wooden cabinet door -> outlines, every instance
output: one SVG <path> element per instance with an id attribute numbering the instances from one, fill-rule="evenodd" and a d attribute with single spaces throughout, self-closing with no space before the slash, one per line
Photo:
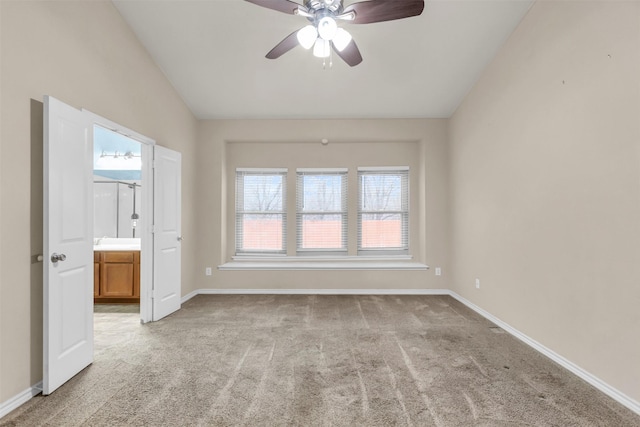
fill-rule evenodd
<path id="1" fill-rule="evenodd" d="M 100 293 L 100 264 L 98 263 L 94 263 L 94 298 L 99 297 Z"/>
<path id="2" fill-rule="evenodd" d="M 99 297 L 100 293 L 100 285 L 99 287 L 100 281 L 100 252 L 94 251 L 94 298 Z"/>
<path id="3" fill-rule="evenodd" d="M 102 266 L 100 286 L 100 297 L 131 297 L 135 296 L 134 289 L 134 264 L 116 263 L 106 263 Z"/>
<path id="4" fill-rule="evenodd" d="M 140 297 L 140 252 L 138 252 L 140 251 L 134 252 L 134 286 L 133 293 L 134 291 L 134 296 L 138 298 Z"/>
<path id="5" fill-rule="evenodd" d="M 137 296 L 135 288 L 135 279 L 134 256 L 134 252 L 120 252 L 115 251 L 111 252 L 102 252 L 102 264 L 100 274 L 100 296 L 108 298 L 129 298 Z"/>

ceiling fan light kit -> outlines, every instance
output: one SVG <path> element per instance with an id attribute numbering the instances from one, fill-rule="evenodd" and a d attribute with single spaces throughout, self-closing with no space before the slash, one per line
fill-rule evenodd
<path id="1" fill-rule="evenodd" d="M 345 8 L 342 0 L 306 0 L 301 4 L 288 0 L 244 0 L 257 5 L 284 13 L 300 16 L 306 18 L 310 24 L 294 32 L 285 38 L 265 56 L 270 59 L 275 59 L 299 45 L 308 50 L 312 47 L 314 56 L 322 58 L 326 58 L 330 56 L 332 48 L 346 63 L 352 67 L 362 62 L 362 57 L 358 48 L 349 32 L 338 26 L 338 21 L 355 24 L 363 24 L 396 20 L 420 15 L 424 9 L 424 0 L 371 0 L 352 3 Z"/>
<path id="2" fill-rule="evenodd" d="M 341 52 L 348 46 L 352 39 L 352 36 L 345 30 L 341 28 L 337 28 L 336 34 L 332 40 L 333 45 L 337 50 Z"/>
<path id="3" fill-rule="evenodd" d="M 309 49 L 314 46 L 315 42 L 318 37 L 318 32 L 313 25 L 308 25 L 300 29 L 297 33 L 297 39 L 300 45 L 305 49 Z"/>
<path id="4" fill-rule="evenodd" d="M 318 57 L 319 58 L 325 58 L 329 57 L 330 53 L 330 45 L 328 41 L 320 38 L 318 38 L 315 43 L 313 51 L 314 56 Z"/>
<path id="5" fill-rule="evenodd" d="M 317 25 L 318 31 L 319 36 L 323 39 L 329 41 L 334 38 L 338 28 L 335 19 L 329 16 L 325 16 L 319 21 Z"/>

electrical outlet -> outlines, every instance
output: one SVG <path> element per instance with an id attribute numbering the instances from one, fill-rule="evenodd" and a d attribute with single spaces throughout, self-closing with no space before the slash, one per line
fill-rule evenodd
<path id="1" fill-rule="evenodd" d="M 435 270 L 435 275 L 437 276 L 441 276 L 442 274 L 441 268 L 440 267 L 436 267 Z"/>
<path id="2" fill-rule="evenodd" d="M 211 267 L 207 267 L 205 271 L 206 276 L 211 276 L 212 274 L 212 269 Z"/>
<path id="3" fill-rule="evenodd" d="M 480 280 L 481 279 L 477 278 L 476 277 L 475 282 L 476 289 L 479 289 L 480 287 Z"/>

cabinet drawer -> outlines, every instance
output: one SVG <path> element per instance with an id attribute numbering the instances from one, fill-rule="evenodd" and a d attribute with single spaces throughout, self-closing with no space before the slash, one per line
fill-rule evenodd
<path id="1" fill-rule="evenodd" d="M 134 253 L 129 251 L 130 252 L 109 251 L 105 251 L 101 253 L 103 257 L 103 262 L 112 263 L 134 263 Z"/>

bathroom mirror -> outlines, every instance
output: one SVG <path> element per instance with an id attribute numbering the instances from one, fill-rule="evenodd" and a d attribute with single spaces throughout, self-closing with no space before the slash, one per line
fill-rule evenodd
<path id="1" fill-rule="evenodd" d="M 94 238 L 127 238 L 140 237 L 140 233 L 136 233 L 144 222 L 144 216 L 141 210 L 142 203 L 141 158 L 141 144 L 126 136 L 96 125 L 94 131 Z"/>

